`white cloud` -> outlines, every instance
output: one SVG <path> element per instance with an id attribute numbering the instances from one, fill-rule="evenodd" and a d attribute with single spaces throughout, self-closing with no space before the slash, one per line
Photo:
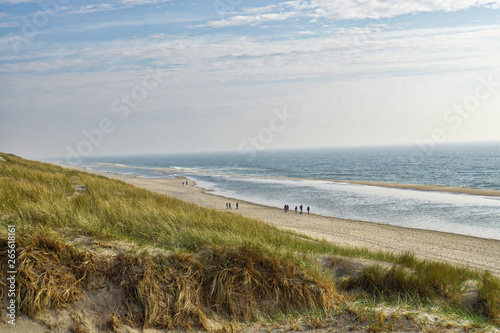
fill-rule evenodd
<path id="1" fill-rule="evenodd" d="M 15 22 L 9 21 L 11 22 L 0 22 L 0 28 L 15 27 L 20 26 L 19 22 Z"/>
<path id="2" fill-rule="evenodd" d="M 425 0 L 412 0 L 408 1 L 390 0 L 386 1 L 378 0 L 340 0 L 336 1 L 322 0 L 312 0 L 310 3 L 310 8 L 314 8 L 315 15 L 333 19 L 346 19 L 350 20 L 391 18 L 402 15 L 426 12 L 453 12 L 467 9 L 473 7 L 485 7 L 500 6 L 500 1 L 496 0 Z"/>
<path id="3" fill-rule="evenodd" d="M 284 2 L 278 4 L 259 7 L 245 8 L 237 14 L 237 12 L 225 13 L 227 15 L 233 15 L 225 19 L 209 22 L 208 25 L 212 27 L 222 27 L 253 24 L 261 23 L 267 21 L 279 21 L 294 17 L 324 18 L 328 19 L 339 20 L 386 19 L 408 14 L 412 14 L 432 12 L 454 12 L 463 10 L 474 7 L 483 7 L 492 9 L 496 9 L 500 8 L 500 0 L 461 0 L 457 1 L 447 0 L 412 0 L 408 1 L 392 0 L 338 0 L 334 1 L 328 0 L 297 0 Z"/>
<path id="4" fill-rule="evenodd" d="M 39 1 L 35 0 L 0 0 L 0 4 L 5 3 L 11 4 L 26 3 L 35 3 Z"/>
<path id="5" fill-rule="evenodd" d="M 92 4 L 94 5 L 89 5 L 67 11 L 68 14 L 85 14 L 105 11 L 114 10 L 118 9 L 112 4 Z"/>
<path id="6" fill-rule="evenodd" d="M 99 2 L 95 4 L 91 4 L 74 9 L 69 10 L 67 13 L 72 14 L 84 14 L 103 11 L 112 10 L 118 9 L 116 5 L 111 3 L 106 3 L 104 4 Z M 161 3 L 171 2 L 173 0 L 117 0 L 115 3 L 125 5 L 125 7 L 141 5 Z M 34 3 L 39 3 L 44 1 L 34 0 L 0 0 L 0 4 L 5 3 L 9 4 Z M 0 18 L 3 18 L 2 14 L 4 13 L 0 13 Z M 59 3 L 57 0 L 54 2 Z"/>
<path id="7" fill-rule="evenodd" d="M 340 78 L 363 76 L 384 76 L 420 74 L 454 71 L 466 71 L 481 68 L 494 68 L 497 64 L 500 51 L 500 25 L 431 29 L 393 30 L 380 30 L 371 35 L 362 30 L 354 28 L 335 31 L 330 35 L 314 35 L 304 30 L 308 37 L 282 40 L 264 40 L 245 37 L 207 36 L 184 38 L 162 34 L 153 34 L 148 38 L 89 44 L 85 49 L 59 49 L 56 57 L 51 50 L 22 58 L 17 57 L 17 63 L 0 65 L 0 72 L 9 73 L 21 72 L 46 73 L 53 71 L 87 71 L 111 69 L 118 72 L 130 68 L 142 68 L 145 62 L 162 67 L 176 80 L 176 84 L 185 86 L 194 85 L 198 86 L 217 81 L 220 85 L 238 81 L 267 81 L 325 77 Z M 92 61 L 79 62 L 74 59 L 92 59 Z M 5 57 L 1 60 L 11 62 Z"/>
<path id="8" fill-rule="evenodd" d="M 164 3 L 172 1 L 170 0 L 120 0 L 121 3 L 128 5 L 141 5 L 159 3 Z"/>
<path id="9" fill-rule="evenodd" d="M 61 60 L 57 60 L 35 61 L 19 63 L 10 64 L 6 64 L 0 65 L 0 72 L 7 73 L 47 73 L 68 70 L 72 71 L 79 70 L 87 70 L 92 68 L 92 65 L 96 65 L 96 60 L 70 59 L 67 60 L 63 59 Z"/>
<path id="10" fill-rule="evenodd" d="M 201 27 L 208 26 L 215 28 L 244 25 L 259 25 L 267 22 L 282 21 L 296 16 L 301 13 L 295 11 L 297 10 L 301 10 L 305 8 L 299 1 L 290 1 L 259 7 L 245 7 L 239 12 L 225 12 L 221 13 L 229 18 L 209 22 L 205 25 L 201 25 Z"/>
<path id="11" fill-rule="evenodd" d="M 278 9 L 279 11 L 280 7 L 278 4 L 273 4 L 275 5 L 270 5 L 262 7 L 249 7 L 243 8 L 243 14 L 259 14 L 268 13 Z"/>
<path id="12" fill-rule="evenodd" d="M 277 21 L 282 21 L 297 15 L 293 12 L 288 12 L 286 13 L 270 13 L 254 15 L 241 15 L 233 16 L 227 19 L 212 21 L 207 24 L 208 26 L 217 28 L 233 26 L 261 24 L 261 23 Z"/>

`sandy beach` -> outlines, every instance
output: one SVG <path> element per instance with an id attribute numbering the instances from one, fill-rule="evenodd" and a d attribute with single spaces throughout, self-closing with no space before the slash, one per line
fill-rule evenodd
<path id="1" fill-rule="evenodd" d="M 210 194 L 210 190 L 197 187 L 194 181 L 189 181 L 187 186 L 181 185 L 187 179 L 175 178 L 140 178 L 130 175 L 94 172 L 101 175 L 121 180 L 139 187 L 168 195 L 206 207 L 226 211 L 226 202 L 231 202 L 232 208 L 231 212 L 265 221 L 278 227 L 290 230 L 319 239 L 323 239 L 342 246 L 363 247 L 373 250 L 381 250 L 399 253 L 411 250 L 417 256 L 424 259 L 437 260 L 484 270 L 489 270 L 494 274 L 500 276 L 500 240 L 486 239 L 449 233 L 401 227 L 375 223 L 342 219 L 311 214 L 295 214 L 292 207 L 288 213 L 284 213 L 283 209 L 265 206 Z M 454 188 L 441 188 L 442 191 L 452 191 Z M 235 209 L 236 202 L 239 202 L 239 210 Z M 437 186 L 429 190 L 438 190 Z"/>

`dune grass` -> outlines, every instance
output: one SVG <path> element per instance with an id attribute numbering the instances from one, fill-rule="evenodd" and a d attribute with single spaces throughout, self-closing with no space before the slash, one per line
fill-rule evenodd
<path id="1" fill-rule="evenodd" d="M 0 214 L 1 226 L 0 235 L 1 277 L 4 282 L 7 229 L 7 225 L 16 225 L 19 248 L 18 267 L 20 274 L 19 303 L 23 312 L 31 316 L 50 308 L 72 304 L 80 297 L 89 281 L 97 276 L 119 283 L 126 292 L 126 302 L 131 303 L 128 322 L 145 327 L 207 327 L 207 322 L 214 315 L 241 320 L 255 320 L 259 315 L 334 308 L 348 298 L 341 295 L 351 291 L 361 291 L 360 296 L 385 300 L 408 298 L 422 304 L 443 304 L 443 308 L 500 324 L 500 282 L 489 273 L 477 272 L 446 264 L 419 260 L 409 253 L 401 255 L 355 248 L 344 248 L 322 241 L 311 241 L 302 236 L 281 230 L 266 223 L 230 213 L 203 208 L 180 200 L 135 187 L 123 182 L 43 163 L 30 161 L 0 153 Z M 107 261 L 89 254 L 83 249 L 75 249 L 63 236 L 69 233 L 85 235 L 98 240 L 122 240 L 144 246 L 150 246 L 168 251 L 172 255 L 142 256 L 134 254 L 122 255 L 115 261 Z M 336 286 L 333 276 L 318 266 L 316 258 L 321 255 L 338 255 L 373 259 L 393 263 L 393 268 L 389 270 L 373 267 L 365 270 L 361 276 Z M 460 302 L 461 287 L 466 280 L 477 280 L 480 297 L 476 303 L 465 308 Z M 80 193 L 75 190 L 74 185 L 84 185 L 86 190 Z"/>

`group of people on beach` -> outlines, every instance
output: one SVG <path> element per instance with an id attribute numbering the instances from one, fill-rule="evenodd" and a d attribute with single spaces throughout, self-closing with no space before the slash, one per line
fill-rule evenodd
<path id="1" fill-rule="evenodd" d="M 299 206 L 295 206 L 295 213 L 298 214 L 298 210 L 300 209 L 300 214 L 303 214 L 303 208 L 304 208 L 302 204 Z M 286 213 L 288 212 L 290 208 L 288 204 L 285 204 L 284 207 L 284 212 Z M 310 206 L 306 206 L 308 207 L 306 208 L 308 215 L 310 212 Z"/>
<path id="2" fill-rule="evenodd" d="M 184 186 L 188 186 L 188 181 L 184 181 L 186 182 L 182 182 L 183 187 Z"/>
<path id="3" fill-rule="evenodd" d="M 231 204 L 230 202 L 226 202 L 226 209 L 233 209 L 231 208 Z M 239 208 L 239 204 L 240 203 L 236 202 L 236 208 L 234 209 L 238 210 Z"/>

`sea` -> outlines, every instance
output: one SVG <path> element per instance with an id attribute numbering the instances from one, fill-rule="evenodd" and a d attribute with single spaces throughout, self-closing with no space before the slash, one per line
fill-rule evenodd
<path id="1" fill-rule="evenodd" d="M 80 164 L 90 170 L 134 175 L 147 178 L 169 178 L 183 176 L 196 182 L 197 186 L 210 190 L 213 194 L 244 201 L 281 208 L 285 205 L 311 207 L 311 213 L 327 216 L 414 228 L 439 231 L 500 240 L 500 197 L 447 192 L 435 192 L 352 184 L 344 181 L 366 181 L 390 183 L 433 185 L 494 190 L 500 191 L 500 142 L 476 144 L 435 144 L 402 146 L 279 150 L 266 150 L 250 152 L 187 153 L 164 155 L 114 156 L 85 157 Z"/>

